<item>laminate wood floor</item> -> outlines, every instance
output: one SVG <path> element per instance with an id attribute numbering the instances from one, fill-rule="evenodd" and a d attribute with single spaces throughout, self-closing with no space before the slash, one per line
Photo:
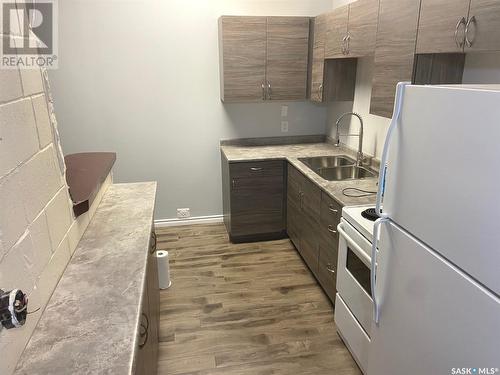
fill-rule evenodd
<path id="1" fill-rule="evenodd" d="M 245 244 L 231 244 L 222 224 L 197 225 L 157 229 L 158 249 L 169 250 L 172 285 L 168 290 L 161 291 L 160 322 L 159 375 L 186 374 L 201 375 L 212 374 L 251 375 L 292 374 L 319 374 L 342 375 L 361 374 L 353 359 L 336 332 L 331 304 L 288 239 L 283 240 Z"/>

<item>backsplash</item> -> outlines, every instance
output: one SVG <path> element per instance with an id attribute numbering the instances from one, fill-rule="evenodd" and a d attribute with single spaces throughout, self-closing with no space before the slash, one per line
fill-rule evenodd
<path id="1" fill-rule="evenodd" d="M 94 209 L 75 220 L 65 178 L 65 170 L 46 72 L 39 69 L 23 70 L 0 70 L 0 271 L 0 288 L 4 290 L 21 289 L 29 296 L 28 311 L 37 311 L 29 315 L 25 325 L 20 328 L 8 330 L 0 328 L 0 350 L 2 354 L 0 374 L 7 375 L 12 372 L 49 299 L 89 222 Z"/>

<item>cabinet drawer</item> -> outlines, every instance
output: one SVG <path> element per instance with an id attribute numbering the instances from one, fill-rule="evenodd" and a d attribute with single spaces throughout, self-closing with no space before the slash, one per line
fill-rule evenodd
<path id="1" fill-rule="evenodd" d="M 342 209 L 341 205 L 328 195 L 324 191 L 321 194 L 321 221 L 327 224 L 331 224 L 338 225 L 342 214 Z"/>
<path id="2" fill-rule="evenodd" d="M 279 176 L 283 177 L 283 169 L 284 161 L 266 161 L 248 162 L 244 162 L 230 163 L 230 174 L 232 179 L 247 178 L 265 177 L 274 176 Z"/>
<path id="3" fill-rule="evenodd" d="M 336 248 L 338 244 L 338 240 L 337 225 L 340 223 L 342 208 L 335 200 L 326 194 L 327 193 L 322 192 L 321 201 L 320 225 L 321 237 L 327 242 L 331 242 Z"/>
<path id="4" fill-rule="evenodd" d="M 338 251 L 338 243 L 331 241 L 326 241 L 324 237 L 321 237 L 319 245 L 319 255 L 318 276 L 318 280 L 326 293 L 333 304 L 335 300 L 336 286 Z"/>

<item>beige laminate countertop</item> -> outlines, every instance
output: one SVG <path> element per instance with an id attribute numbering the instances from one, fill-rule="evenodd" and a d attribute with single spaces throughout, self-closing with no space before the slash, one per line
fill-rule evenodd
<path id="1" fill-rule="evenodd" d="M 371 204 L 375 204 L 375 195 L 356 197 L 349 197 L 343 194 L 344 188 L 357 188 L 369 191 L 377 191 L 378 178 L 371 178 L 359 180 L 328 181 L 319 176 L 298 159 L 305 157 L 324 156 L 347 155 L 355 159 L 355 153 L 351 150 L 343 146 L 337 147 L 330 143 L 325 142 L 323 143 L 312 143 L 281 145 L 259 146 L 221 145 L 221 151 L 225 156 L 229 162 L 246 162 L 272 160 L 286 160 L 295 167 L 330 196 L 344 206 L 360 205 Z M 363 194 L 353 191 L 349 191 L 349 194 Z"/>
<path id="2" fill-rule="evenodd" d="M 137 341 L 144 291 L 156 193 L 156 182 L 137 183 L 114 184 L 109 187 L 60 280 L 17 366 L 15 375 L 43 375 L 134 374 Z"/>

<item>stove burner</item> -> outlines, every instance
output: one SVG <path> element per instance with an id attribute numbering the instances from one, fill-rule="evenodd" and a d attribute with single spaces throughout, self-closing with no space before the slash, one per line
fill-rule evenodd
<path id="1" fill-rule="evenodd" d="M 375 209 L 376 208 L 371 208 L 367 209 L 362 212 L 361 213 L 362 217 L 371 221 L 374 221 L 378 219 L 379 217 L 376 212 Z"/>

